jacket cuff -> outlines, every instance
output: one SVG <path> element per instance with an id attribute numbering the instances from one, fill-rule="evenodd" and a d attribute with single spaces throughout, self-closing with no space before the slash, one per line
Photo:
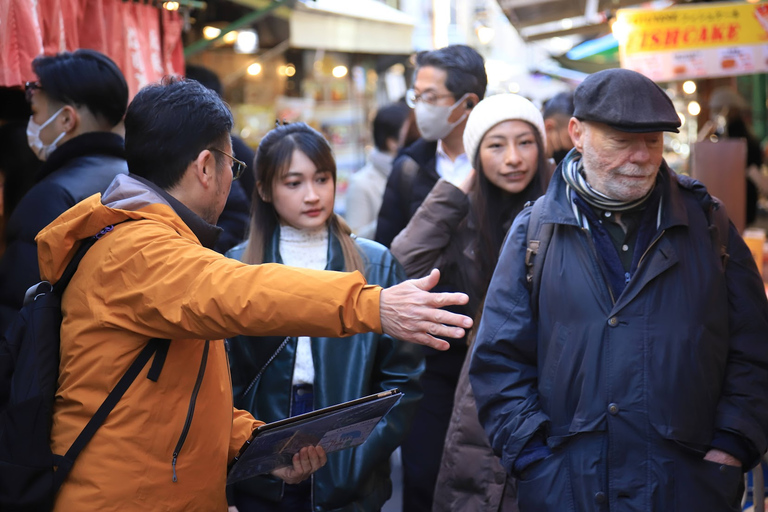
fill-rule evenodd
<path id="1" fill-rule="evenodd" d="M 528 467 L 544 459 L 552 453 L 545 440 L 544 434 L 539 430 L 530 438 L 521 451 L 513 465 L 513 471 L 516 477 L 524 472 Z"/>
<path id="2" fill-rule="evenodd" d="M 711 448 L 718 449 L 731 455 L 740 461 L 744 471 L 751 469 L 751 466 L 755 459 L 754 451 L 748 441 L 736 434 L 725 431 L 719 431 L 714 434 L 711 444 Z"/>

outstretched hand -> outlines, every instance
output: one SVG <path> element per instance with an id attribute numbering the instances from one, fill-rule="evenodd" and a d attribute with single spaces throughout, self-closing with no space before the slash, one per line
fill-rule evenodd
<path id="1" fill-rule="evenodd" d="M 306 479 L 312 474 L 322 467 L 327 463 L 327 457 L 323 447 L 319 446 L 308 446 L 303 448 L 292 457 L 293 465 L 275 469 L 271 474 L 281 479 L 288 484 L 296 484 Z"/>
<path id="2" fill-rule="evenodd" d="M 467 304 L 468 296 L 462 293 L 429 293 L 439 282 L 440 275 L 439 270 L 435 269 L 425 278 L 409 280 L 381 291 L 380 299 L 381 321 L 383 332 L 401 340 L 424 345 L 440 350 L 448 350 L 449 343 L 436 337 L 462 338 L 465 333 L 464 329 L 472 328 L 472 321 L 469 317 L 440 309 L 447 306 Z"/>

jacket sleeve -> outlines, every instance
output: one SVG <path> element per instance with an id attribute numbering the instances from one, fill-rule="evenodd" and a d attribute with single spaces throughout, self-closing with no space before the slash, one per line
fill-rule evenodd
<path id="1" fill-rule="evenodd" d="M 392 253 L 404 267 L 407 275 L 415 278 L 425 276 L 434 268 L 440 268 L 445 250 L 454 236 L 459 225 L 469 212 L 469 200 L 466 194 L 452 184 L 441 179 L 437 183 L 409 222 L 405 229 L 398 234 L 392 243 Z"/>
<path id="2" fill-rule="evenodd" d="M 383 334 L 378 336 L 377 350 L 370 382 L 370 393 L 378 392 L 399 388 L 403 395 L 401 399 L 376 426 L 365 442 L 342 456 L 347 456 L 352 460 L 347 464 L 341 464 L 338 468 L 353 471 L 345 477 L 341 475 L 333 480 L 346 483 L 333 491 L 341 496 L 348 496 L 361 488 L 373 472 L 387 462 L 392 453 L 403 441 L 409 429 L 418 404 L 423 394 L 419 379 L 425 368 L 423 352 L 419 346 L 392 338 L 388 335 Z M 384 262 L 387 268 L 378 272 L 384 277 L 378 284 L 385 287 L 392 286 L 404 280 L 405 276 L 402 268 L 390 255 Z M 332 494 L 325 502 L 331 503 L 335 501 Z"/>
<path id="3" fill-rule="evenodd" d="M 298 269 L 278 264 L 248 265 L 223 256 L 179 235 L 168 226 L 156 227 L 153 222 L 136 221 L 118 226 L 110 235 L 116 242 L 90 250 L 85 258 L 99 258 L 99 264 L 83 287 L 90 285 L 89 300 L 93 301 L 92 309 L 103 325 L 138 333 L 144 336 L 177 339 L 219 339 L 242 334 L 256 336 L 316 336 L 341 337 L 361 332 L 381 332 L 379 295 L 382 288 L 368 285 L 361 274 Z M 128 236 L 119 237 L 121 230 L 133 230 Z"/>
<path id="4" fill-rule="evenodd" d="M 537 320 L 532 317 L 529 292 L 526 283 L 525 257 L 527 232 L 530 210 L 525 210 L 516 219 L 506 239 L 488 291 L 470 365 L 470 380 L 476 399 L 479 419 L 489 437 L 490 444 L 505 469 L 511 474 L 515 461 L 530 438 L 541 428 L 547 428 L 549 420 L 540 407 L 538 396 L 537 342 L 538 334 Z"/>
<path id="5" fill-rule="evenodd" d="M 730 257 L 726 266 L 726 281 L 728 290 L 730 345 L 722 393 L 717 408 L 713 446 L 729 452 L 727 439 L 731 436 L 738 436 L 747 450 L 747 459 L 741 461 L 750 468 L 757 464 L 761 456 L 768 448 L 768 340 L 768 302 L 764 285 L 748 248 L 731 223 L 728 250 Z"/>
<path id="6" fill-rule="evenodd" d="M 229 445 L 227 461 L 231 461 L 235 457 L 242 446 L 256 428 L 264 424 L 264 422 L 254 419 L 252 415 L 246 411 L 233 408 L 233 418 L 232 433 Z"/>
<path id="7" fill-rule="evenodd" d="M 389 177 L 385 188 L 382 205 L 378 217 L 375 240 L 385 246 L 390 247 L 392 241 L 399 232 L 406 226 L 408 219 L 406 214 L 407 198 L 402 197 L 401 191 L 402 167 L 403 163 L 408 156 L 403 155 L 394 161 L 392 172 Z"/>

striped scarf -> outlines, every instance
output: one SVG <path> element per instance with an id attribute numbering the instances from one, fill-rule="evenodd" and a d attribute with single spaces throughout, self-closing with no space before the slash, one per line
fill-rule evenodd
<path id="1" fill-rule="evenodd" d="M 627 202 L 613 199 L 598 191 L 593 188 L 587 183 L 583 170 L 583 162 L 580 153 L 574 148 L 567 154 L 562 163 L 562 175 L 567 184 L 586 202 L 590 205 L 601 210 L 606 210 L 616 212 L 623 212 L 637 207 L 644 203 L 650 196 L 653 188 L 642 198 Z"/>

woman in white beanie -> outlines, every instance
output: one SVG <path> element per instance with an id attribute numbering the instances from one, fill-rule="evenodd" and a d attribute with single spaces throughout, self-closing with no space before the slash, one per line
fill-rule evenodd
<path id="1" fill-rule="evenodd" d="M 466 292 L 470 299 L 461 312 L 473 317 L 478 316 L 507 230 L 526 202 L 537 199 L 543 192 L 540 177 L 547 165 L 545 147 L 546 134 L 542 114 L 529 100 L 514 94 L 502 94 L 485 98 L 470 113 L 463 136 L 466 153 L 475 170 L 461 183 L 439 180 L 407 226 L 393 241 L 391 250 L 411 277 L 426 275 L 433 267 L 441 270 L 440 289 Z M 452 343 L 447 353 L 428 353 L 426 370 L 422 377 L 424 396 L 421 407 L 424 421 L 414 418 L 413 429 L 430 429 L 433 439 L 444 444 L 442 459 L 435 489 L 433 510 L 473 511 L 517 510 L 515 487 L 494 455 L 479 422 L 468 378 L 468 365 L 464 364 L 470 343 L 465 340 Z M 436 410 L 429 396 L 456 392 L 452 410 Z"/>

